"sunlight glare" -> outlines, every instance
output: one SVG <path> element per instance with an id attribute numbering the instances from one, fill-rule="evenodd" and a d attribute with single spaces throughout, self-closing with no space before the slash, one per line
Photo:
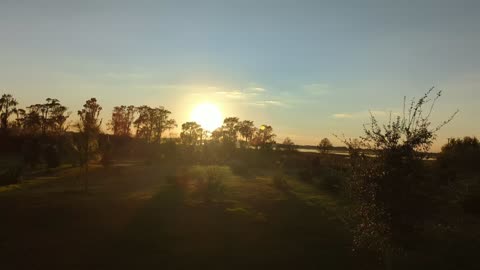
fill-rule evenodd
<path id="1" fill-rule="evenodd" d="M 216 105 L 209 103 L 204 103 L 196 106 L 192 111 L 191 115 L 191 119 L 201 125 L 203 129 L 207 130 L 207 131 L 211 132 L 222 125 L 223 121 L 222 114 Z"/>

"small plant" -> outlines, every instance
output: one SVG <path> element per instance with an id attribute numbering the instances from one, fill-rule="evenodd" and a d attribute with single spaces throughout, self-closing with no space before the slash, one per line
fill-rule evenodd
<path id="1" fill-rule="evenodd" d="M 274 186 L 279 189 L 285 191 L 289 189 L 289 186 L 286 179 L 285 175 L 282 173 L 278 173 L 274 175 L 272 179 L 273 183 Z"/>
<path id="2" fill-rule="evenodd" d="M 225 191 L 225 186 L 224 182 L 227 178 L 229 174 L 229 169 L 224 167 L 218 166 L 208 166 L 204 167 L 200 166 L 195 166 L 189 171 L 190 177 L 196 180 L 196 184 L 197 192 L 203 197 L 205 201 L 209 202 L 223 195 Z"/>

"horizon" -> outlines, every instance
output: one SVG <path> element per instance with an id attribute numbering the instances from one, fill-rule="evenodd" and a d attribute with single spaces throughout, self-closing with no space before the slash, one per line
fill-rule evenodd
<path id="1" fill-rule="evenodd" d="M 85 100 L 95 96 L 103 108 L 102 117 L 106 124 L 115 105 L 162 106 L 171 111 L 178 125 L 191 120 L 191 113 L 198 104 L 211 103 L 218 107 L 223 117 L 233 116 L 254 121 L 256 125 L 267 124 L 273 126 L 279 142 L 288 136 L 298 145 L 315 145 L 324 137 L 330 138 L 337 147 L 342 145 L 331 134 L 344 134 L 348 137 L 356 137 L 362 134 L 362 124 L 369 122 L 368 110 L 383 119 L 390 112 L 401 113 L 404 95 L 408 99 L 421 96 L 432 86 L 444 91 L 432 116 L 433 125 L 439 124 L 459 108 L 459 113 L 454 120 L 442 129 L 431 151 L 437 151 L 451 137 L 479 136 L 480 126 L 474 124 L 480 111 L 479 71 L 480 65 L 478 26 L 480 22 L 477 13 L 479 3 L 464 1 L 453 3 L 446 1 L 424 1 L 412 7 L 401 3 L 389 4 L 377 1 L 366 1 L 361 7 L 327 1 L 289 1 L 231 2 L 228 6 L 218 1 L 207 1 L 200 4 L 193 1 L 130 2 L 96 1 L 73 2 L 65 1 L 8 1 L 0 4 L 0 29 L 4 37 L 0 49 L 0 58 L 4 64 L 0 70 L 0 89 L 15 96 L 22 107 L 42 102 L 48 97 L 57 98 L 68 107 L 74 117 Z"/>

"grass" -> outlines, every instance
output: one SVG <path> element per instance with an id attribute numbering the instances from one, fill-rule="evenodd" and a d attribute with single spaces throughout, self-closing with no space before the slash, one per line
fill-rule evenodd
<path id="1" fill-rule="evenodd" d="M 272 184 L 271 175 L 245 178 L 232 174 L 228 167 L 215 167 L 224 188 L 223 197 L 207 202 L 195 197 L 195 185 L 171 183 L 167 180 L 173 174 L 178 178 L 188 174 L 198 176 L 213 169 L 208 167 L 181 168 L 133 165 L 125 167 L 93 170 L 90 176 L 92 185 L 89 194 L 82 192 L 82 185 L 74 180 L 77 173 L 72 169 L 65 170 L 50 179 L 32 179 L 15 189 L 1 189 L 0 194 L 0 211 L 2 215 L 0 245 L 1 262 L 9 269 L 27 268 L 34 265 L 40 268 L 50 267 L 79 268 L 109 268 L 120 269 L 160 267 L 174 269 L 208 268 L 221 269 L 293 269 L 356 269 L 355 261 L 350 252 L 350 234 L 329 210 L 335 204 L 329 196 L 293 179 L 288 179 L 290 191 L 279 190 Z"/>
<path id="2" fill-rule="evenodd" d="M 127 162 L 107 168 L 92 165 L 89 176 L 91 185 L 88 193 L 83 192 L 83 172 L 78 168 L 64 167 L 41 176 L 32 175 L 20 184 L 0 187 L 0 265 L 6 269 L 56 268 L 79 269 L 121 269 L 144 268 L 181 269 L 200 268 L 231 269 L 382 269 L 380 262 L 352 253 L 351 236 L 345 225 L 343 213 L 346 205 L 336 194 L 316 184 L 299 180 L 297 173 L 281 173 L 274 169 L 258 169 L 248 175 L 237 174 L 228 166 L 198 166 L 178 167 L 171 165 L 156 165 L 146 166 L 141 163 Z M 467 250 L 463 248 L 473 234 L 462 233 L 456 242 L 448 241 L 440 231 L 438 237 L 433 236 L 417 245 L 422 250 L 399 259 L 398 268 L 421 269 L 432 267 L 436 269 L 452 269 L 461 262 L 463 270 L 472 265 L 471 250 L 477 250 L 473 240 Z M 464 232 L 474 232 L 478 221 L 464 222 L 472 225 Z M 281 186 L 275 181 L 281 175 Z"/>

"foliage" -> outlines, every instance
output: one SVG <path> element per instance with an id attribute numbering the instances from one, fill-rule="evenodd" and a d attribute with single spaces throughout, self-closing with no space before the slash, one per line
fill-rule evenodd
<path id="1" fill-rule="evenodd" d="M 204 200 L 208 202 L 214 199 L 216 199 L 223 195 L 225 191 L 225 186 L 224 181 L 229 177 L 230 173 L 228 168 L 220 166 L 195 166 L 189 170 L 189 174 L 191 178 L 195 179 L 195 183 L 197 191 L 203 198 Z"/>
<path id="2" fill-rule="evenodd" d="M 66 122 L 70 115 L 67 111 L 66 107 L 62 105 L 58 99 L 46 98 L 46 103 L 40 104 L 36 104 L 28 106 L 26 111 L 22 109 L 18 110 L 18 115 L 17 124 L 26 134 L 37 134 L 39 133 L 43 135 L 50 134 L 61 134 L 67 129 Z"/>
<path id="3" fill-rule="evenodd" d="M 14 166 L 16 167 L 10 167 L 6 169 L 0 170 L 0 186 L 10 185 L 13 184 L 17 184 L 19 181 L 21 177 L 22 173 L 22 167 L 18 166 Z"/>
<path id="4" fill-rule="evenodd" d="M 478 161 L 480 160 L 480 144 L 479 140 L 475 137 L 466 137 L 462 139 L 458 138 L 459 139 L 453 138 L 449 139 L 447 144 L 443 146 L 440 154 L 437 159 L 437 161 L 441 169 L 450 168 L 461 171 L 459 170 L 475 171 L 480 169 L 478 165 Z"/>
<path id="5" fill-rule="evenodd" d="M 288 137 L 286 137 L 281 145 L 278 145 L 278 148 L 284 151 L 289 152 L 293 152 L 297 151 L 297 147 L 298 148 L 292 140 Z"/>
<path id="6" fill-rule="evenodd" d="M 137 131 L 137 137 L 144 139 L 148 142 L 153 142 L 160 143 L 162 139 L 162 134 L 166 131 L 171 129 L 177 126 L 175 120 L 169 118 L 171 113 L 171 112 L 163 107 L 153 108 L 146 106 L 142 106 L 137 108 L 138 114 L 138 118 L 134 121 L 134 125 Z"/>
<path id="7" fill-rule="evenodd" d="M 273 129 L 271 126 L 267 125 L 262 125 L 261 127 L 256 130 L 254 136 L 252 140 L 252 145 L 256 147 L 257 148 L 264 149 L 268 150 L 273 148 L 273 146 L 275 143 L 275 139 L 276 135 L 273 133 Z"/>
<path id="8" fill-rule="evenodd" d="M 55 145 L 51 144 L 50 144 L 46 147 L 45 152 L 45 160 L 49 169 L 56 168 L 60 165 L 60 154 L 57 147 Z"/>
<path id="9" fill-rule="evenodd" d="M 245 142 L 246 145 L 248 145 L 251 141 L 255 131 L 254 121 L 244 120 L 240 122 L 238 124 L 238 130 L 240 134 L 243 138 Z"/>
<path id="10" fill-rule="evenodd" d="M 434 99 L 429 99 L 433 88 L 417 101 L 413 100 L 408 110 L 404 112 L 403 117 L 398 116 L 395 120 L 391 120 L 385 125 L 380 125 L 374 115 L 371 113 L 371 124 L 363 126 L 365 135 L 358 140 L 344 140 L 350 150 L 351 172 L 350 180 L 345 184 L 349 197 L 352 201 L 352 217 L 355 222 L 353 229 L 356 247 L 365 247 L 383 253 L 394 247 L 406 247 L 406 243 L 414 237 L 419 224 L 428 212 L 430 198 L 424 196 L 433 192 L 427 183 L 422 160 L 427 157 L 427 153 L 436 136 L 436 132 L 443 126 L 453 119 L 454 115 L 436 127 L 432 128 L 429 118 L 437 99 L 441 96 L 441 92 L 437 93 Z M 376 154 L 370 158 L 363 153 L 366 148 Z M 424 107 L 430 102 L 429 110 L 425 114 Z"/>
<path id="11" fill-rule="evenodd" d="M 334 147 L 328 138 L 323 138 L 318 145 L 317 148 L 320 153 L 326 153 Z"/>
<path id="12" fill-rule="evenodd" d="M 0 128 L 3 133 L 7 133 L 6 132 L 9 127 L 9 118 L 13 115 L 17 113 L 18 111 L 16 107 L 18 104 L 17 100 L 10 94 L 3 94 L 0 99 Z"/>
<path id="13" fill-rule="evenodd" d="M 200 143 L 201 145 L 203 138 L 204 132 L 200 125 L 195 122 L 187 122 L 183 124 L 182 125 L 182 131 L 180 135 L 180 138 L 183 144 L 192 146 Z"/>
<path id="14" fill-rule="evenodd" d="M 109 124 L 112 131 L 114 135 L 119 136 L 131 136 L 131 128 L 134 120 L 136 108 L 132 105 L 128 106 L 123 105 L 121 106 L 115 106 L 112 112 L 112 118 Z"/>
<path id="15" fill-rule="evenodd" d="M 78 152 L 81 157 L 80 159 L 84 166 L 86 171 L 88 172 L 88 162 L 97 151 L 98 149 L 98 136 L 100 133 L 100 128 L 102 121 L 99 117 L 101 112 L 102 108 L 94 97 L 89 100 L 87 100 L 83 107 L 83 109 L 78 111 L 78 115 L 80 120 L 77 126 L 79 130 L 80 136 L 78 141 L 77 139 L 77 144 Z M 88 188 L 88 178 L 85 178 L 85 190 L 89 189 Z"/>

